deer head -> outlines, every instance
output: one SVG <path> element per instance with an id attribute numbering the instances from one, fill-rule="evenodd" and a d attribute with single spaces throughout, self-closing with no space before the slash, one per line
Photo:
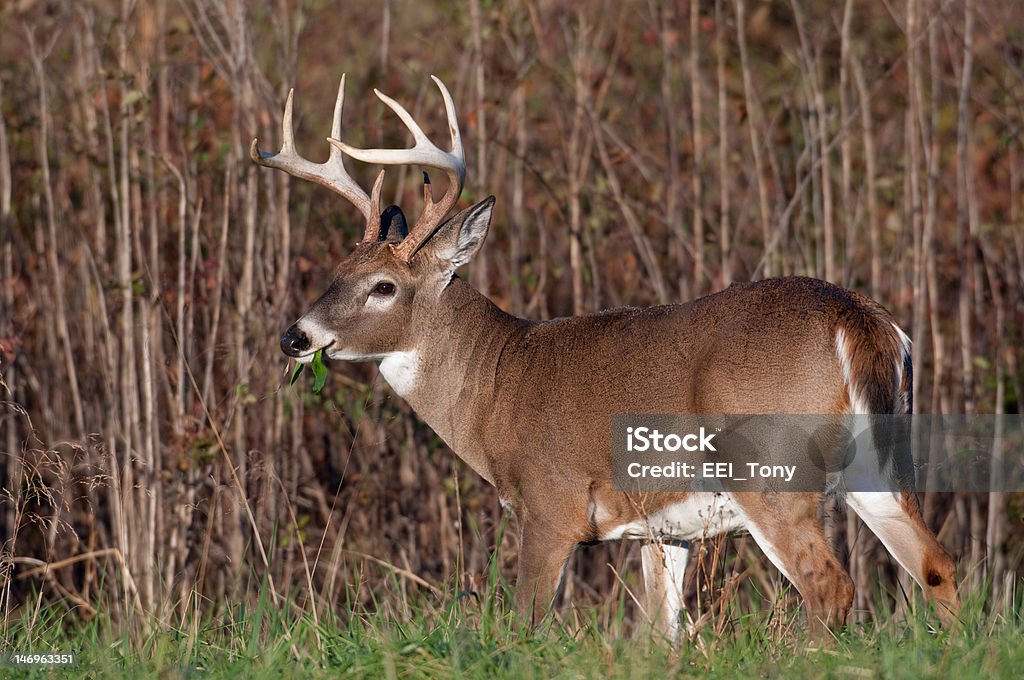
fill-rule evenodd
<path id="1" fill-rule="evenodd" d="M 276 153 L 263 152 L 254 138 L 250 155 L 255 162 L 325 186 L 353 203 L 365 217 L 364 236 L 349 256 L 337 266 L 332 284 L 302 317 L 281 336 L 281 351 L 301 362 L 309 362 L 316 351 L 323 349 L 330 358 L 341 360 L 380 360 L 413 349 L 416 321 L 426 316 L 416 312 L 430 306 L 451 280 L 456 270 L 471 259 L 483 242 L 489 226 L 494 200 L 492 196 L 446 220 L 461 195 L 465 177 L 465 157 L 454 104 L 446 86 L 432 75 L 444 99 L 452 147 L 447 153 L 433 144 L 401 104 L 375 89 L 376 95 L 400 117 L 415 139 L 412 149 L 360 149 L 340 141 L 345 81 L 342 75 L 334 110 L 328 161 L 314 163 L 296 153 L 292 121 L 293 92 L 289 93 L 284 113 L 282 149 Z M 381 192 L 385 170 L 379 172 L 370 196 L 349 175 L 342 160 L 344 155 L 366 162 L 387 165 L 413 164 L 443 170 L 448 177 L 448 188 L 442 199 L 434 203 L 429 176 L 424 172 L 424 209 L 412 229 L 408 230 L 403 212 L 396 205 L 381 210 Z"/>

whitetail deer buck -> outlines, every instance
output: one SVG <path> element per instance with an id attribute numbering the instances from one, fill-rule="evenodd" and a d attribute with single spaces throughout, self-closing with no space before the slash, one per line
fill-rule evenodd
<path id="1" fill-rule="evenodd" d="M 358 149 L 340 141 L 344 76 L 335 103 L 328 161 L 318 165 L 297 154 L 293 138 L 291 93 L 284 110 L 282 151 L 263 153 L 252 140 L 253 161 L 326 186 L 357 206 L 367 222 L 363 239 L 337 268 L 331 286 L 281 338 L 283 353 L 305 363 L 319 349 L 335 360 L 378 362 L 383 377 L 471 468 L 491 483 L 517 516 L 520 548 L 515 605 L 526 620 L 535 623 L 549 610 L 570 554 L 578 544 L 614 539 L 662 537 L 679 541 L 647 540 L 641 552 L 651 614 L 670 635 L 678 636 L 682 607 L 682 578 L 688 554 L 685 540 L 744 528 L 802 595 L 813 626 L 842 624 L 852 604 L 853 584 L 828 545 L 817 517 L 823 492 L 766 495 L 758 493 L 653 493 L 640 497 L 612 489 L 610 459 L 611 419 L 617 413 L 835 413 L 905 413 L 911 402 L 910 341 L 882 306 L 856 293 L 810 278 L 779 278 L 737 286 L 687 304 L 613 310 L 591 315 L 537 322 L 508 315 L 455 274 L 484 244 L 495 200 L 492 196 L 446 220 L 464 188 L 465 158 L 453 101 L 441 81 L 434 77 L 444 99 L 452 147 L 448 153 L 432 144 L 402 105 L 375 91 L 411 131 L 416 144 L 410 149 Z M 953 619 L 958 608 L 954 564 L 923 521 L 915 495 L 905 492 L 847 492 L 847 502 L 937 605 L 944 619 Z M 382 170 L 369 197 L 352 179 L 343 164 L 343 155 L 382 166 L 411 164 L 444 170 L 450 180 L 446 194 L 435 204 L 425 175 L 424 211 L 409 234 L 399 208 L 380 209 Z"/>

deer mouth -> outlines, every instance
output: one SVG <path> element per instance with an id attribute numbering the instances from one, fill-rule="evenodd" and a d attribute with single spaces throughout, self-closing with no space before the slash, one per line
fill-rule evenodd
<path id="1" fill-rule="evenodd" d="M 312 363 L 313 358 L 316 354 L 316 352 L 320 351 L 324 348 L 322 346 L 321 349 L 314 349 L 305 353 L 306 354 L 300 354 L 292 357 L 300 364 L 308 364 Z"/>
<path id="2" fill-rule="evenodd" d="M 312 362 L 315 355 L 320 352 L 324 352 L 328 357 L 332 356 L 327 351 L 333 344 L 333 342 L 318 349 L 309 351 L 308 352 L 292 357 L 299 363 L 304 364 L 308 364 Z"/>
<path id="3" fill-rule="evenodd" d="M 379 354 L 366 354 L 349 351 L 339 348 L 335 348 L 329 351 L 324 350 L 328 358 L 338 361 L 372 361 L 381 358 Z"/>

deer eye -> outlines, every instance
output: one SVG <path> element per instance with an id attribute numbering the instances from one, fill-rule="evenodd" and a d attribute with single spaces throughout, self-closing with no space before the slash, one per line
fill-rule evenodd
<path id="1" fill-rule="evenodd" d="M 394 294 L 395 290 L 395 286 L 392 282 L 382 281 L 377 284 L 373 290 L 374 294 L 382 296 L 390 296 Z"/>

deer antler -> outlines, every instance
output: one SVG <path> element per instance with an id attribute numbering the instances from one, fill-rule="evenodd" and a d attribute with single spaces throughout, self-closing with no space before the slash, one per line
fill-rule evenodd
<path id="1" fill-rule="evenodd" d="M 443 82 L 435 76 L 430 76 L 439 88 L 444 100 L 452 146 L 450 153 L 443 151 L 429 140 L 405 108 L 396 101 L 375 89 L 375 94 L 396 113 L 412 134 L 415 141 L 414 147 L 406 149 L 364 149 L 351 146 L 339 140 L 340 134 L 333 134 L 328 140 L 333 148 L 361 161 L 386 165 L 401 165 L 414 164 L 440 169 L 448 175 L 449 185 L 444 197 L 436 204 L 433 200 L 429 178 L 424 172 L 424 209 L 408 236 L 394 248 L 396 254 L 406 261 L 410 260 L 429 237 L 435 232 L 449 212 L 455 205 L 462 191 L 466 174 L 465 156 L 453 100 Z"/>
<path id="2" fill-rule="evenodd" d="M 254 138 L 251 144 L 250 153 L 252 160 L 263 166 L 284 171 L 290 175 L 318 183 L 341 195 L 357 207 L 364 216 L 366 224 L 363 240 L 377 240 L 379 236 L 381 211 L 380 199 L 384 170 L 380 172 L 375 182 L 371 197 L 353 180 L 344 167 L 342 150 L 335 146 L 331 146 L 329 159 L 323 163 L 314 163 L 298 154 L 295 149 L 293 126 L 293 90 L 289 90 L 282 123 L 282 148 L 276 153 L 259 150 L 258 139 Z M 332 120 L 331 138 L 338 138 L 341 134 L 341 123 L 344 100 L 345 74 L 341 76 L 340 82 Z"/>

